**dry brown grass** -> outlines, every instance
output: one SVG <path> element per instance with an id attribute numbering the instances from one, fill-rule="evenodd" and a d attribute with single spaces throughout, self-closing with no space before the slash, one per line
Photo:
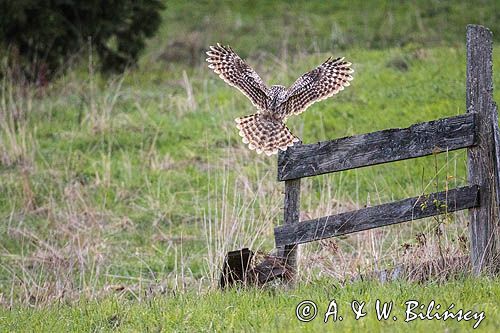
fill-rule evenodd
<path id="1" fill-rule="evenodd" d="M 5 74 L 1 82 L 0 101 L 0 164 L 6 167 L 12 167 L 19 166 L 23 169 L 34 168 L 34 155 L 36 152 L 36 146 L 33 137 L 33 130 L 27 125 L 27 114 L 32 112 L 34 95 L 37 92 L 29 86 L 24 84 L 12 84 L 11 71 L 3 69 Z"/>

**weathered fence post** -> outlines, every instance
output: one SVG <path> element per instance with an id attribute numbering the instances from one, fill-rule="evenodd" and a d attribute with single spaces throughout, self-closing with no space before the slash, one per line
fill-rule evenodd
<path id="1" fill-rule="evenodd" d="M 493 101 L 492 60 L 492 32 L 484 27 L 476 25 L 467 25 L 467 66 L 466 89 L 466 105 L 467 111 L 476 113 L 476 125 L 477 145 L 472 147 L 468 148 L 468 179 L 470 185 L 478 185 L 480 189 L 480 206 L 469 209 L 469 227 L 471 247 L 471 260 L 474 274 L 478 274 L 490 269 L 496 256 L 496 228 L 498 228 L 499 210 L 497 199 L 498 174 L 495 141 L 497 125 L 496 108 Z"/>
<path id="2" fill-rule="evenodd" d="M 300 185 L 301 179 L 285 180 L 284 212 L 284 225 L 286 225 L 299 222 L 300 214 Z M 298 259 L 298 244 L 284 246 L 283 255 L 286 260 L 286 264 L 292 270 L 290 275 L 292 279 L 294 279 L 298 269 L 297 261 Z"/>

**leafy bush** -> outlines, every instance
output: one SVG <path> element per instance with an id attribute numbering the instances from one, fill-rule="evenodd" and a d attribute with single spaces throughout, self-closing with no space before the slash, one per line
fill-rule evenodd
<path id="1" fill-rule="evenodd" d="M 106 1 L 96 0 L 79 1 L 75 0 L 0 0 L 0 38 L 4 47 L 10 51 L 11 58 L 30 80 L 39 80 L 41 76 L 49 78 L 59 69 L 63 68 L 68 57 L 88 49 L 90 44 L 100 57 L 100 68 L 104 71 L 121 71 L 127 66 L 136 63 L 140 50 L 144 47 L 145 39 L 153 34 L 159 26 L 161 19 L 160 11 L 165 7 L 160 0 L 110 0 Z"/>

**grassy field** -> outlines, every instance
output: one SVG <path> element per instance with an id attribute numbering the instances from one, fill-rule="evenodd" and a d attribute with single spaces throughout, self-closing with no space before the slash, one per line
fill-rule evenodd
<path id="1" fill-rule="evenodd" d="M 410 124 L 465 113 L 465 24 L 482 23 L 492 28 L 498 45 L 500 33 L 498 2 L 485 1 L 478 5 L 448 1 L 444 2 L 339 2 L 332 6 L 318 2 L 258 2 L 190 3 L 168 2 L 161 30 L 149 43 L 138 67 L 114 78 L 97 75 L 95 59 L 82 51 L 81 60 L 47 88 L 19 87 L 5 76 L 0 88 L 0 327 L 6 331 L 114 330 L 134 331 L 157 330 L 292 330 L 299 328 L 315 331 L 324 327 L 320 319 L 301 325 L 294 317 L 295 306 L 301 299 L 315 299 L 324 309 L 330 297 L 345 305 L 356 297 L 372 305 L 376 297 L 402 305 L 407 299 L 437 300 L 487 312 L 481 330 L 499 326 L 498 299 L 500 280 L 451 275 L 435 268 L 431 278 L 418 271 L 409 280 L 381 284 L 370 280 L 341 286 L 340 282 L 362 273 L 391 267 L 397 263 L 436 263 L 438 256 L 461 258 L 468 253 L 466 218 L 464 213 L 366 232 L 302 247 L 300 285 L 290 289 L 282 287 L 221 293 L 215 290 L 222 259 L 227 251 L 247 247 L 269 253 L 273 248 L 272 230 L 282 219 L 283 184 L 276 182 L 276 158 L 257 155 L 242 144 L 232 119 L 255 111 L 246 98 L 220 80 L 203 64 L 203 50 L 216 41 L 231 44 L 271 84 L 289 84 L 331 55 L 344 56 L 353 63 L 355 79 L 350 87 L 336 97 L 316 104 L 299 117 L 291 118 L 288 126 L 307 143 Z M 466 183 L 465 155 L 462 151 L 306 179 L 303 183 L 302 218 L 312 218 L 458 186 Z M 471 329 L 471 322 L 415 321 L 411 323 L 379 323 L 371 313 L 365 320 L 330 323 L 349 331 L 357 329 L 427 330 L 431 327 L 453 331 Z M 500 48 L 494 48 L 494 86 L 500 86 Z M 443 270 L 461 271 L 461 264 Z"/>
<path id="2" fill-rule="evenodd" d="M 341 287 L 337 282 L 323 280 L 314 282 L 314 288 L 309 285 L 300 285 L 292 290 L 233 290 L 226 293 L 214 292 L 207 293 L 200 299 L 200 295 L 190 292 L 182 295 L 153 297 L 142 303 L 132 300 L 109 298 L 99 302 L 84 300 L 72 305 L 58 305 L 36 310 L 25 308 L 0 313 L 0 319 L 4 321 L 6 331 L 39 331 L 106 332 L 111 331 L 128 332 L 132 331 L 141 332 L 174 331 L 182 332 L 225 331 L 273 332 L 294 331 L 316 332 L 322 330 L 385 332 L 389 331 L 400 332 L 433 330 L 455 332 L 473 330 L 474 325 L 478 324 L 476 330 L 480 332 L 495 332 L 499 324 L 500 280 L 478 279 L 461 279 L 443 284 L 429 283 L 424 286 L 401 281 L 385 284 L 374 282 L 359 282 Z M 453 311 L 460 309 L 484 313 L 484 319 L 456 320 L 413 320 L 406 322 L 406 302 L 417 298 L 421 304 L 425 304 L 425 310 L 420 310 L 425 314 L 429 303 L 433 300 L 442 306 L 441 313 L 454 303 Z M 315 318 L 308 322 L 300 322 L 296 316 L 296 307 L 302 300 L 310 300 L 317 304 L 317 313 Z M 375 306 L 377 298 L 383 303 L 394 302 L 390 318 L 378 321 Z M 365 303 L 363 310 L 367 315 L 356 320 L 351 305 L 354 300 Z M 323 322 L 331 300 L 337 304 L 338 317 L 329 316 L 327 323 Z M 457 299 L 457 290 L 462 295 Z M 414 318 L 408 314 L 408 319 Z M 434 309 L 431 313 L 439 312 Z"/>

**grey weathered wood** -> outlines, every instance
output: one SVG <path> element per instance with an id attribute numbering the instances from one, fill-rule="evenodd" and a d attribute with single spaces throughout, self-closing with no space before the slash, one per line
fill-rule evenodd
<path id="1" fill-rule="evenodd" d="M 300 179 L 293 180 L 285 181 L 284 215 L 284 225 L 287 226 L 293 225 L 299 223 L 300 207 Z M 292 279 L 297 270 L 298 245 L 290 245 L 284 244 L 283 252 L 283 256 L 285 259 L 285 265 L 291 268 L 291 275 Z"/>
<path id="2" fill-rule="evenodd" d="M 469 147 L 475 144 L 474 114 L 466 114 L 459 116 L 421 123 L 402 129 L 391 129 L 360 135 L 353 136 L 314 144 L 298 145 L 288 148 L 286 152 L 280 154 L 278 158 L 278 180 L 282 181 L 355 168 L 428 155 L 438 152 Z"/>
<path id="3" fill-rule="evenodd" d="M 410 198 L 395 202 L 344 213 L 312 220 L 280 226 L 274 229 L 276 246 L 290 245 L 303 243 L 360 231 L 432 216 L 478 206 L 479 201 L 478 186 L 468 186 L 418 197 Z"/>
<path id="4" fill-rule="evenodd" d="M 500 133 L 498 121 L 498 110 L 497 106 L 494 101 L 491 106 L 493 110 L 493 120 L 492 118 L 493 126 L 493 134 L 495 149 L 495 169 L 496 189 L 496 199 L 497 205 L 500 205 Z"/>
<path id="5" fill-rule="evenodd" d="M 252 251 L 247 248 L 242 248 L 244 249 L 229 252 L 226 256 L 224 261 L 222 270 L 219 282 L 219 288 L 224 289 L 227 287 L 239 282 L 243 282 L 243 283 L 247 281 L 247 274 L 249 270 L 254 255 L 253 251 Z"/>
<path id="6" fill-rule="evenodd" d="M 469 226 L 471 245 L 471 259 L 474 273 L 478 274 L 491 268 L 492 260 L 495 255 L 495 227 L 498 223 L 498 206 L 496 202 L 496 194 L 497 174 L 495 170 L 496 159 L 495 136 L 493 132 L 495 118 L 494 113 L 492 93 L 493 93 L 492 68 L 492 33 L 487 28 L 476 25 L 468 25 L 467 30 L 467 56 L 466 101 L 467 112 L 476 113 L 476 126 L 478 135 L 477 146 L 468 149 L 468 176 L 469 184 L 479 185 L 481 193 L 479 206 L 469 210 L 470 221 Z"/>

